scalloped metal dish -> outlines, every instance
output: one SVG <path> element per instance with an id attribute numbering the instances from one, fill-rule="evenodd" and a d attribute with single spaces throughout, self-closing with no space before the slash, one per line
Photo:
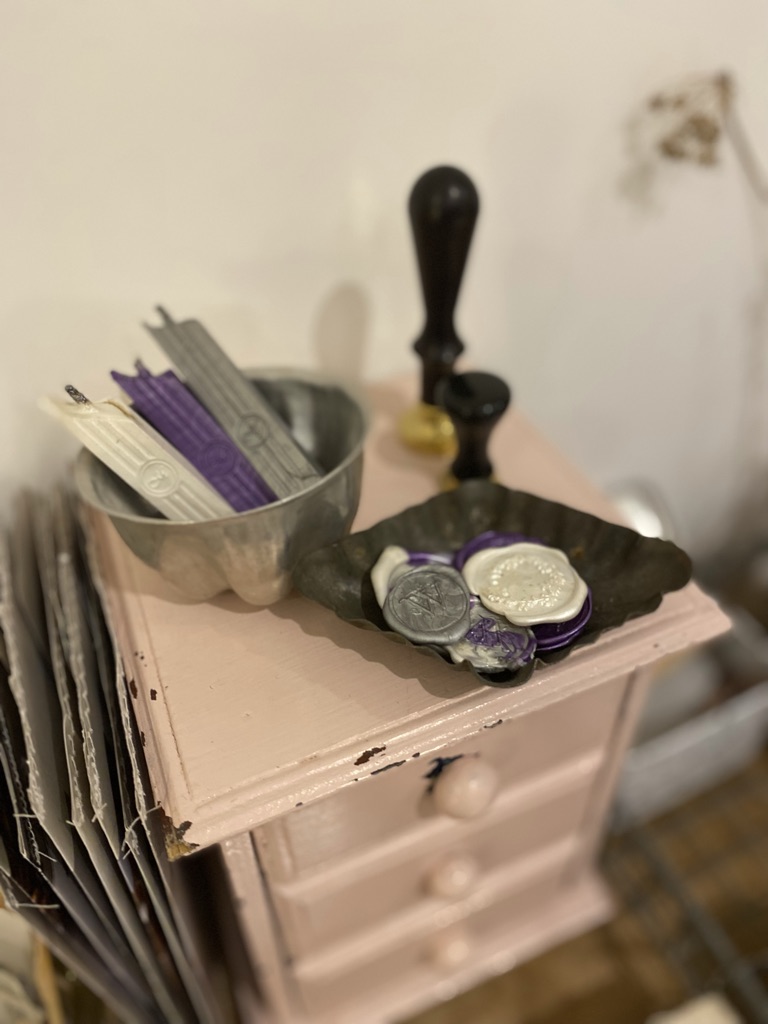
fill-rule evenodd
<path id="1" fill-rule="evenodd" d="M 369 529 L 305 556 L 293 573 L 294 584 L 302 594 L 324 606 L 354 626 L 383 633 L 389 639 L 440 659 L 457 671 L 471 672 L 483 684 L 500 687 L 518 686 L 528 680 L 536 668 L 563 660 L 574 648 L 592 643 L 605 631 L 658 608 L 665 593 L 685 587 L 692 575 L 689 556 L 671 542 L 642 536 L 632 530 L 548 500 L 484 481 L 472 481 L 384 520 Z M 395 543 L 413 551 L 437 552 L 454 551 L 485 530 L 523 533 L 564 551 L 592 591 L 593 614 L 583 633 L 570 646 L 541 655 L 518 672 L 482 673 L 465 662 L 455 665 L 447 653 L 435 646 L 414 644 L 388 629 L 375 598 L 369 572 L 385 546 Z"/>

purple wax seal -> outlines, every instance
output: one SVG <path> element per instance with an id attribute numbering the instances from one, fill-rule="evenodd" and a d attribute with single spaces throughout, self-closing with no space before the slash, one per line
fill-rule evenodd
<path id="1" fill-rule="evenodd" d="M 536 637 L 531 629 L 513 625 L 504 618 L 486 609 L 479 600 L 473 596 L 470 603 L 470 628 L 460 641 L 446 646 L 453 662 L 467 661 L 480 671 L 492 672 L 518 669 L 533 659 L 537 648 Z"/>
<path id="2" fill-rule="evenodd" d="M 574 618 L 562 623 L 541 623 L 531 627 L 537 643 L 537 650 L 542 653 L 559 649 L 567 645 L 577 638 L 587 625 L 592 613 L 592 600 L 591 591 L 588 591 L 586 599 L 580 611 Z"/>
<path id="3" fill-rule="evenodd" d="M 453 558 L 449 553 L 409 552 L 408 563 L 412 566 L 417 566 L 435 564 L 441 564 L 449 566 L 453 566 Z"/>
<path id="4" fill-rule="evenodd" d="M 515 533 L 492 531 L 485 531 L 464 544 L 454 555 L 453 564 L 456 569 L 461 571 L 469 558 L 479 551 L 492 547 L 503 547 L 517 543 L 543 543 L 522 533 Z"/>
<path id="5" fill-rule="evenodd" d="M 114 372 L 110 374 L 131 399 L 135 410 L 169 441 L 228 502 L 236 512 L 243 512 L 274 502 L 276 498 L 245 457 L 205 408 L 171 370 L 155 376 L 137 362 L 137 377 Z"/>

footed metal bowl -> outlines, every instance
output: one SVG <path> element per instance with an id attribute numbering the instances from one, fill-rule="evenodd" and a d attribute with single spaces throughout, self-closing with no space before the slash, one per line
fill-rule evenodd
<path id="1" fill-rule="evenodd" d="M 349 531 L 359 503 L 362 474 L 363 447 L 368 421 L 363 402 L 345 387 L 310 371 L 260 370 L 248 374 L 288 424 L 297 440 L 326 473 L 312 486 L 298 494 L 251 511 L 206 521 L 172 522 L 164 518 L 85 448 L 75 462 L 75 483 L 80 497 L 89 505 L 107 514 L 129 549 L 192 600 L 203 601 L 230 589 L 251 605 L 270 605 L 290 592 L 292 570 L 305 554 L 343 538 Z"/>

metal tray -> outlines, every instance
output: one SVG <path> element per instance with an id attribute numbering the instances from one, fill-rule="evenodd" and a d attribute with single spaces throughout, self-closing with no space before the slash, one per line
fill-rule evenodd
<path id="1" fill-rule="evenodd" d="M 651 538 L 558 503 L 485 481 L 472 481 L 382 521 L 371 528 L 309 554 L 298 564 L 292 580 L 299 591 L 356 627 L 382 632 L 391 640 L 445 661 L 457 671 L 470 672 L 485 685 L 508 687 L 523 684 L 539 666 L 561 661 L 576 647 L 594 642 L 601 633 L 658 608 L 664 593 L 684 587 L 691 578 L 691 564 L 687 555 L 672 542 Z M 388 629 L 375 598 L 369 574 L 384 547 L 396 544 L 413 551 L 438 552 L 454 551 L 485 530 L 521 533 L 563 550 L 592 591 L 593 614 L 584 632 L 569 647 L 543 654 L 517 672 L 482 673 L 465 662 L 455 666 L 447 653 L 431 645 L 416 645 Z"/>

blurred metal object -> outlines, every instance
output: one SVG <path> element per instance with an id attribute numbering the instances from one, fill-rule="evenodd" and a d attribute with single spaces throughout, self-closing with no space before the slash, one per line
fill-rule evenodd
<path id="1" fill-rule="evenodd" d="M 399 434 L 404 443 L 411 448 L 426 454 L 439 455 L 454 455 L 457 449 L 456 439 L 453 424 L 445 411 L 436 406 L 424 402 L 420 402 L 404 413 L 398 424 Z"/>
<path id="2" fill-rule="evenodd" d="M 617 794 L 618 805 L 617 820 L 620 825 L 644 821 L 671 809 L 737 773 L 754 760 L 764 745 L 768 730 L 768 683 L 763 683 L 632 749 L 626 757 Z"/>
<path id="3" fill-rule="evenodd" d="M 649 698 L 641 714 L 633 742 L 636 747 L 681 725 L 721 700 L 723 695 L 723 671 L 720 658 L 714 654 L 718 641 L 711 644 L 698 648 L 680 657 L 673 656 L 663 661 L 653 675 L 653 684 Z"/>
<path id="4" fill-rule="evenodd" d="M 368 419 L 363 402 L 345 388 L 315 373 L 278 370 L 249 372 L 249 377 L 326 474 L 298 494 L 251 511 L 222 518 L 196 522 L 172 522 L 157 517 L 153 509 L 86 450 L 80 452 L 75 467 L 75 482 L 81 498 L 90 506 L 106 513 L 131 551 L 192 600 L 203 601 L 231 588 L 246 602 L 256 605 L 270 605 L 290 592 L 292 570 L 306 553 L 340 539 L 349 531 L 359 503 L 364 442 Z"/>
<path id="5" fill-rule="evenodd" d="M 678 533 L 666 503 L 659 493 L 649 483 L 632 481 L 606 488 L 607 494 L 622 513 L 628 525 L 643 536 L 652 537 L 676 541 Z"/>

